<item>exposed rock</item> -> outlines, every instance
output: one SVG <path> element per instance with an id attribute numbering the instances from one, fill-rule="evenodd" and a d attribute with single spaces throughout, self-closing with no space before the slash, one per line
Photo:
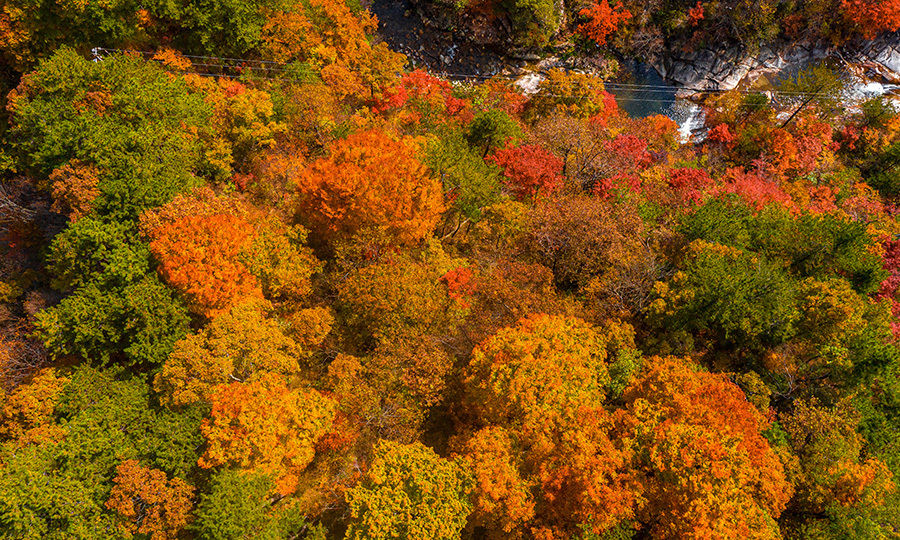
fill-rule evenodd
<path id="1" fill-rule="evenodd" d="M 756 53 L 749 53 L 739 47 L 715 49 L 708 48 L 688 53 L 665 54 L 649 59 L 649 63 L 656 69 L 665 80 L 680 87 L 679 95 L 684 97 L 699 93 L 733 89 L 743 84 L 750 84 L 763 75 L 779 73 L 787 69 L 797 69 L 827 58 L 841 59 L 850 70 L 866 78 L 892 83 L 900 83 L 900 33 L 892 33 L 875 40 L 853 43 L 839 49 L 820 44 L 802 42 L 798 43 L 778 43 L 762 47 Z"/>
<path id="2" fill-rule="evenodd" d="M 856 53 L 851 56 L 851 61 L 859 67 L 862 73 L 858 73 L 871 79 L 894 84 L 900 84 L 900 33 L 895 33 L 871 41 L 858 48 Z"/>

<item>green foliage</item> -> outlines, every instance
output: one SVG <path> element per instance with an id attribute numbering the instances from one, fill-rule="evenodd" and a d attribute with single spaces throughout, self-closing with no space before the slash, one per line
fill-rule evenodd
<path id="1" fill-rule="evenodd" d="M 483 148 L 483 155 L 486 156 L 491 150 L 503 147 L 509 143 L 516 143 L 521 137 L 521 130 L 517 123 L 504 111 L 497 109 L 490 109 L 476 115 L 470 124 L 465 138 L 471 146 Z"/>
<path id="2" fill-rule="evenodd" d="M 23 170 L 39 178 L 46 178 L 55 170 L 74 162 L 96 166 L 99 171 L 99 199 L 93 204 L 98 213 L 114 220 L 135 219 L 144 209 L 166 203 L 174 196 L 197 184 L 195 173 L 201 169 L 205 160 L 203 136 L 207 131 L 212 111 L 199 94 L 192 93 L 183 81 L 172 77 L 154 63 L 130 56 L 112 56 L 101 62 L 89 62 L 70 49 L 63 49 L 39 65 L 37 70 L 29 75 L 10 104 L 12 126 L 9 139 Z"/>
<path id="3" fill-rule="evenodd" d="M 3 53 L 12 64 L 20 68 L 30 67 L 36 60 L 49 55 L 62 46 L 70 46 L 85 52 L 93 47 L 135 47 L 139 49 L 152 49 L 164 45 L 173 45 L 182 50 L 226 56 L 237 56 L 251 51 L 259 44 L 266 21 L 266 15 L 272 10 L 290 8 L 291 2 L 287 0 L 183 0 L 144 2 L 133 0 L 110 0 L 103 2 L 67 2 L 59 0 L 14 0 L 8 3 L 10 11 L 18 15 L 11 30 L 26 33 L 26 39 L 21 40 L 12 35 L 4 44 Z"/>
<path id="4" fill-rule="evenodd" d="M 442 459 L 430 449 L 419 443 L 404 445 L 382 440 L 376 445 L 374 458 L 366 478 L 361 484 L 347 492 L 347 500 L 350 506 L 350 523 L 345 538 L 357 540 L 424 538 L 439 540 L 458 539 L 471 509 L 469 495 L 473 486 L 473 478 L 465 463 L 459 459 L 451 461 Z"/>
<path id="5" fill-rule="evenodd" d="M 796 96 L 790 99 L 798 109 L 814 104 L 823 113 L 830 113 L 840 108 L 845 84 L 836 72 L 824 63 L 818 63 L 801 70 L 792 77 L 779 83 L 776 90 L 787 96 Z"/>
<path id="6" fill-rule="evenodd" d="M 664 327 L 711 332 L 718 342 L 744 347 L 758 347 L 764 344 L 779 344 L 790 336 L 798 315 L 794 299 L 794 287 L 783 270 L 763 257 L 719 244 L 708 244 L 702 241 L 695 241 L 687 254 L 683 269 L 674 276 L 670 284 L 660 286 L 658 293 L 660 297 L 653 306 Z"/>
<path id="7" fill-rule="evenodd" d="M 538 48 L 546 46 L 559 29 L 561 19 L 553 0 L 504 0 L 503 5 L 509 14 L 513 25 L 512 31 L 514 42 L 525 47 Z"/>
<path id="8" fill-rule="evenodd" d="M 119 289 L 105 289 L 92 282 L 78 289 L 55 306 L 39 313 L 36 322 L 38 332 L 45 345 L 55 357 L 75 355 L 100 363 L 123 362 L 130 364 L 162 364 L 176 342 L 187 334 L 189 321 L 184 303 L 153 274 Z"/>
<path id="9" fill-rule="evenodd" d="M 125 459 L 140 459 L 173 475 L 187 475 L 194 469 L 200 445 L 199 414 L 193 411 L 177 414 L 169 412 L 158 413 L 150 405 L 149 390 L 145 381 L 139 378 L 120 380 L 111 372 L 82 367 L 75 371 L 59 399 L 53 424 L 64 436 L 21 447 L 13 441 L 0 446 L 0 461 L 4 470 L 0 477 L 0 537 L 35 539 L 108 538 L 117 537 L 114 516 L 103 506 L 109 495 L 116 466 Z"/>
<path id="10" fill-rule="evenodd" d="M 289 500 L 273 501 L 270 495 L 274 488 L 274 483 L 268 476 L 227 469 L 219 472 L 212 478 L 208 492 L 202 495 L 195 511 L 196 521 L 192 528 L 200 540 L 277 540 L 293 537 L 305 524 L 304 516 Z"/>
<path id="11" fill-rule="evenodd" d="M 701 239 L 759 253 L 794 276 L 799 278 L 812 277 L 823 279 L 830 277 L 840 277 L 848 279 L 859 293 L 873 293 L 886 277 L 880 258 L 871 248 L 876 244 L 868 233 L 865 223 L 845 219 L 829 214 L 804 214 L 795 218 L 785 209 L 771 205 L 754 215 L 745 204 L 733 198 L 714 199 L 708 201 L 695 212 L 684 215 L 679 230 L 689 240 Z"/>
<path id="12" fill-rule="evenodd" d="M 482 209 L 498 201 L 500 196 L 499 172 L 497 167 L 485 162 L 468 144 L 460 131 L 453 130 L 430 142 L 427 148 L 424 162 L 442 181 L 446 198 L 452 200 L 452 205 L 464 217 L 477 221 L 482 216 Z"/>
<path id="13" fill-rule="evenodd" d="M 105 222 L 93 217 L 86 217 L 77 221 L 53 239 L 48 258 L 48 271 L 53 275 L 56 288 L 63 291 L 70 291 L 93 282 L 103 289 L 119 288 L 138 281 L 152 273 L 149 248 L 144 244 L 135 242 L 136 232 L 133 227 L 125 223 Z"/>

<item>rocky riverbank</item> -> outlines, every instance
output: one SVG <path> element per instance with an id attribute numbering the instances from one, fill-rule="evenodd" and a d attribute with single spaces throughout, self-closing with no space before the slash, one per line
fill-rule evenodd
<path id="1" fill-rule="evenodd" d="M 490 20 L 485 14 L 477 12 L 466 13 L 464 21 L 455 21 L 446 17 L 446 11 L 434 9 L 431 3 L 406 0 L 376 0 L 371 7 L 381 21 L 381 34 L 392 48 L 407 55 L 413 64 L 450 77 L 483 77 L 498 74 L 512 75 L 523 74 L 549 65 L 591 72 L 606 76 L 611 72 L 606 58 L 565 55 L 565 61 L 511 50 L 504 46 L 502 21 Z M 763 77 L 774 78 L 822 60 L 831 59 L 861 80 L 900 85 L 900 31 L 874 40 L 860 41 L 837 48 L 822 44 L 803 42 L 795 43 L 785 42 L 763 45 L 753 52 L 741 47 L 705 48 L 687 53 L 673 50 L 643 60 L 657 71 L 664 81 L 678 88 L 678 97 L 695 97 L 708 92 L 750 87 Z M 570 48 L 572 44 L 562 44 L 552 56 Z M 465 39 L 461 39 L 459 24 L 465 27 Z"/>
<path id="2" fill-rule="evenodd" d="M 761 46 L 758 51 L 752 53 L 738 48 L 702 49 L 688 53 L 673 52 L 647 59 L 648 63 L 654 67 L 667 82 L 679 87 L 679 94 L 686 97 L 698 93 L 726 90 L 750 86 L 762 77 L 778 75 L 823 60 L 834 59 L 846 70 L 864 80 L 895 84 L 900 83 L 900 32 L 876 39 L 836 48 L 820 44 L 804 43 L 779 43 Z"/>

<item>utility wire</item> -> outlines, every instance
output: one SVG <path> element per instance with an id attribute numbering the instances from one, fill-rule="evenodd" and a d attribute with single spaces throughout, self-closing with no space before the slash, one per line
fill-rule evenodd
<path id="1" fill-rule="evenodd" d="M 266 60 L 196 55 L 178 54 L 183 57 L 190 59 L 204 60 L 204 62 L 192 62 L 192 67 L 215 68 L 225 70 L 248 71 L 250 78 L 266 80 L 282 80 L 286 77 L 269 77 L 254 73 L 256 69 L 268 73 L 285 73 L 291 71 L 288 63 Z M 647 94 L 660 93 L 671 93 L 687 91 L 709 94 L 726 93 L 731 92 L 745 95 L 764 94 L 764 92 L 746 89 L 734 89 L 730 90 L 635 83 L 613 82 L 604 82 L 604 87 L 611 90 L 630 91 Z M 509 74 L 484 75 L 443 72 L 436 72 L 441 78 L 464 82 L 472 80 L 487 80 L 496 79 L 517 81 L 531 73 L 515 75 Z M 137 54 L 152 59 L 157 53 L 150 51 L 139 51 L 97 47 L 91 50 L 95 60 L 102 60 L 104 55 L 125 54 Z M 815 92 L 770 90 L 772 97 L 807 98 L 833 96 L 834 92 Z M 661 97 L 628 97 L 629 101 L 646 102 L 675 103 L 684 98 L 663 96 Z M 238 79 L 245 78 L 247 74 L 234 75 L 225 73 L 191 72 L 197 75 Z M 558 97 L 592 97 L 587 94 L 579 96 L 563 96 L 552 94 L 543 94 Z M 295 81 L 301 84 L 312 84 L 312 82 Z"/>

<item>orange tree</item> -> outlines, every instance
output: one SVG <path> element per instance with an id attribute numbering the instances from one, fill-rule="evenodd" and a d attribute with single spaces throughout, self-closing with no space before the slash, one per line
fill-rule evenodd
<path id="1" fill-rule="evenodd" d="M 351 96 L 368 99 L 376 97 L 393 81 L 405 62 L 405 57 L 390 50 L 385 43 L 373 43 L 369 36 L 377 30 L 377 18 L 366 10 L 353 11 L 350 5 L 339 0 L 311 0 L 307 2 L 298 3 L 292 8 L 274 11 L 265 24 L 262 50 L 266 57 L 281 62 L 302 62 L 311 67 L 339 99 Z"/>
<path id="2" fill-rule="evenodd" d="M 206 452 L 197 461 L 202 468 L 210 468 L 222 465 L 231 465 L 276 477 L 277 491 L 286 495 L 296 490 L 297 475 L 312 462 L 315 452 L 315 444 L 330 428 L 335 410 L 335 402 L 312 389 L 291 389 L 282 376 L 268 372 L 256 380 L 244 383 L 236 382 L 220 385 L 210 397 L 211 409 L 210 417 L 204 420 L 200 429 L 207 442 Z"/>
<path id="3" fill-rule="evenodd" d="M 122 519 L 122 529 L 129 536 L 136 534 L 147 535 L 153 540 L 166 540 L 178 538 L 181 531 L 189 522 L 194 488 L 179 478 L 167 479 L 164 471 L 142 467 L 137 460 L 130 459 L 122 462 L 116 469 L 117 475 L 113 480 L 113 486 L 106 507 L 118 513 Z"/>
<path id="4" fill-rule="evenodd" d="M 382 226 L 401 243 L 411 243 L 422 239 L 433 230 L 443 209 L 441 187 L 416 156 L 417 150 L 403 141 L 397 141 L 381 131 L 371 130 L 353 134 L 332 144 L 328 158 L 321 158 L 309 164 L 296 178 L 297 192 L 299 201 L 298 217 L 324 238 L 332 239 L 351 236 L 354 232 L 367 227 Z"/>
<path id="5" fill-rule="evenodd" d="M 633 441 L 636 449 L 634 467 L 640 474 L 644 501 L 637 514 L 654 538 L 708 537 L 713 538 L 780 538 L 776 520 L 784 509 L 793 492 L 780 460 L 762 433 L 770 422 L 749 402 L 741 390 L 723 376 L 702 371 L 691 363 L 674 357 L 662 358 L 655 357 L 646 360 L 647 367 L 623 394 L 628 414 L 624 416 L 625 436 Z"/>
<path id="6" fill-rule="evenodd" d="M 208 317 L 215 317 L 246 298 L 262 298 L 264 292 L 273 299 L 296 300 L 310 292 L 309 278 L 318 267 L 318 262 L 304 245 L 307 232 L 299 227 L 285 226 L 277 217 L 265 217 L 237 197 L 217 196 L 207 188 L 193 192 L 190 196 L 179 196 L 165 206 L 145 212 L 141 217 L 141 228 L 150 241 L 150 249 L 159 263 L 159 272 L 168 283 L 184 294 L 193 312 Z"/>

